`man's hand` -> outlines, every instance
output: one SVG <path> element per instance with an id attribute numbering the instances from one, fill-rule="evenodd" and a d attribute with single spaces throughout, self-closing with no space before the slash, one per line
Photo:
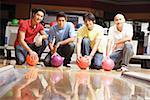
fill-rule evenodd
<path id="1" fill-rule="evenodd" d="M 82 55 L 81 54 L 77 54 L 77 61 L 79 61 L 81 59 Z"/>
<path id="2" fill-rule="evenodd" d="M 29 53 L 30 57 L 32 58 L 33 57 L 34 58 L 38 57 L 38 54 L 34 51 L 31 50 Z"/>
<path id="3" fill-rule="evenodd" d="M 58 42 L 56 45 L 55 44 L 51 50 L 51 54 L 52 54 L 56 53 L 57 49 L 57 47 L 58 49 L 61 44 L 61 42 Z"/>
<path id="4" fill-rule="evenodd" d="M 38 47 L 42 45 L 42 42 L 43 38 L 40 34 L 36 39 L 35 41 L 35 45 Z"/>
<path id="5" fill-rule="evenodd" d="M 75 62 L 80 63 L 81 61 L 85 63 L 85 62 L 89 64 L 87 65 L 91 65 L 92 56 L 91 58 L 91 56 L 83 56 L 85 57 L 82 56 L 78 57 L 77 56 L 77 61 Z"/>
<path id="6" fill-rule="evenodd" d="M 117 42 L 114 43 L 112 50 L 117 50 L 115 49 L 120 48 L 124 47 L 124 42 L 121 42 L 121 43 L 117 41 Z"/>
<path id="7" fill-rule="evenodd" d="M 86 57 L 89 63 L 90 66 L 91 62 L 91 61 L 93 57 L 91 56 L 89 56 L 85 55 L 85 59 Z"/>
<path id="8" fill-rule="evenodd" d="M 56 49 L 63 44 L 62 43 L 61 41 L 59 42 L 55 45 L 55 47 Z"/>

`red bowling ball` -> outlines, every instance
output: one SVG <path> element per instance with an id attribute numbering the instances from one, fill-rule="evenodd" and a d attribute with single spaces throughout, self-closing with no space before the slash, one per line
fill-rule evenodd
<path id="1" fill-rule="evenodd" d="M 114 65 L 114 61 L 109 57 L 105 57 L 107 58 L 103 60 L 102 63 L 102 67 L 105 71 L 109 71 L 113 69 L 115 64 Z"/>
<path id="2" fill-rule="evenodd" d="M 90 64 L 86 57 L 82 57 L 77 61 L 76 62 L 80 69 L 87 69 L 85 68 L 89 67 Z"/>
<path id="3" fill-rule="evenodd" d="M 28 64 L 32 66 L 38 65 L 37 64 L 39 60 L 38 56 L 32 57 L 28 54 L 26 58 L 27 65 Z"/>
<path id="4" fill-rule="evenodd" d="M 57 24 L 55 23 L 57 22 L 50 22 L 49 26 L 50 24 L 50 28 L 51 27 Z"/>
<path id="5" fill-rule="evenodd" d="M 63 64 L 63 60 L 65 60 L 58 54 L 53 54 L 51 58 L 51 62 L 52 66 L 57 67 L 61 66 Z"/>

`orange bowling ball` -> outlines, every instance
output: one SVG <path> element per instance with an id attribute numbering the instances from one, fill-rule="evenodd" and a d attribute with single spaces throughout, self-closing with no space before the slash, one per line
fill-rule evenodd
<path id="1" fill-rule="evenodd" d="M 86 57 L 81 57 L 77 62 L 76 60 L 77 65 L 81 68 L 79 69 L 87 69 L 85 68 L 89 67 L 90 64 Z"/>
<path id="2" fill-rule="evenodd" d="M 28 64 L 32 66 L 38 65 L 37 64 L 39 60 L 38 56 L 34 57 L 32 57 L 28 54 L 26 58 L 27 65 Z"/>

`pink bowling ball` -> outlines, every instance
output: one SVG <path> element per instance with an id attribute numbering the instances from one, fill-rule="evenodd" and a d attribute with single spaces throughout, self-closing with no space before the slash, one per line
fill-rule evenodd
<path id="1" fill-rule="evenodd" d="M 107 58 L 103 60 L 102 63 L 102 67 L 105 71 L 109 71 L 113 69 L 115 65 L 113 60 L 109 57 L 105 57 Z"/>
<path id="2" fill-rule="evenodd" d="M 55 54 L 53 55 L 52 55 L 51 59 L 51 63 L 54 67 L 58 67 L 62 65 L 63 64 L 63 60 L 64 60 L 59 54 Z"/>

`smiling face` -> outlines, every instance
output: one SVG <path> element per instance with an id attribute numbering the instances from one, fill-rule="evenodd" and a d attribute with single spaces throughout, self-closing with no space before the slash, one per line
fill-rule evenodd
<path id="1" fill-rule="evenodd" d="M 37 11 L 39 12 L 35 13 L 33 19 L 35 23 L 39 23 L 43 20 L 44 16 L 44 13 L 41 11 Z"/>
<path id="2" fill-rule="evenodd" d="M 125 19 L 123 15 L 122 14 L 118 14 L 114 17 L 114 21 L 117 27 L 118 28 L 122 28 L 123 24 L 125 21 Z"/>
<path id="3" fill-rule="evenodd" d="M 64 26 L 66 22 L 66 18 L 64 17 L 59 17 L 58 16 L 57 21 L 59 28 L 64 28 Z"/>
<path id="4" fill-rule="evenodd" d="M 84 23 L 88 29 L 88 30 L 92 30 L 94 26 L 95 20 L 95 16 L 91 13 L 90 12 L 86 13 L 83 17 Z"/>
<path id="5" fill-rule="evenodd" d="M 88 29 L 88 30 L 92 30 L 94 26 L 94 22 L 92 20 L 86 19 L 85 18 L 85 22 L 84 22 Z"/>

